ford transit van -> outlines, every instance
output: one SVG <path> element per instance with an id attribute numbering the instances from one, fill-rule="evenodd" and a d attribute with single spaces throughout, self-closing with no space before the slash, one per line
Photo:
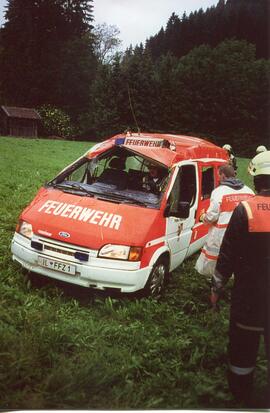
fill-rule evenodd
<path id="1" fill-rule="evenodd" d="M 229 160 L 225 150 L 205 140 L 196 137 L 162 134 L 127 134 L 117 135 L 95 146 L 43 186 L 29 205 L 21 214 L 12 242 L 12 258 L 30 271 L 68 283 L 101 290 L 116 290 L 125 294 L 143 290 L 146 295 L 158 296 L 163 288 L 168 274 L 176 268 L 188 257 L 200 249 L 204 243 L 208 228 L 198 220 L 202 211 L 208 208 L 212 190 L 218 185 L 218 167 Z M 150 176 L 151 169 L 155 170 L 155 176 Z"/>

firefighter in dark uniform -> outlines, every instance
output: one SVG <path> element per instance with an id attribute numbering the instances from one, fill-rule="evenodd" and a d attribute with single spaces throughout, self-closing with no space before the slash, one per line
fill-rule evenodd
<path id="1" fill-rule="evenodd" d="M 212 279 L 211 302 L 214 307 L 228 279 L 234 274 L 234 284 L 232 289 L 231 300 L 228 356 L 229 360 L 228 381 L 229 387 L 236 399 L 248 402 L 251 398 L 253 383 L 253 373 L 255 368 L 260 336 L 264 335 L 265 346 L 268 363 L 268 394 L 267 407 L 270 407 L 270 382 L 269 378 L 270 370 L 269 366 L 270 352 L 270 213 L 270 151 L 266 151 L 255 156 L 249 166 L 249 172 L 254 178 L 254 184 L 257 195 L 240 203 L 234 212 L 224 236 L 215 272 Z"/>

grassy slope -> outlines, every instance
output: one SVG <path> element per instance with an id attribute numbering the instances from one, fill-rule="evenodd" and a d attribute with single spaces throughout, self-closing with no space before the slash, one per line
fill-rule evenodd
<path id="1" fill-rule="evenodd" d="M 0 294 L 0 408 L 25 409 L 132 409 L 231 408 L 240 407 L 232 401 L 226 386 L 226 348 L 228 321 L 229 295 L 222 303 L 219 313 L 212 312 L 208 303 L 209 286 L 207 281 L 193 270 L 195 257 L 188 260 L 175 272 L 163 298 L 159 303 L 149 299 L 137 300 L 108 298 L 72 287 L 62 289 L 50 282 L 37 289 L 22 269 L 11 260 L 10 243 L 19 212 L 26 206 L 42 183 L 52 177 L 65 165 L 75 159 L 89 147 L 89 143 L 0 138 L 0 210 L 0 269 L 1 273 Z M 262 357 L 258 360 L 257 385 L 259 392 L 265 377 L 265 363 Z M 239 176 L 245 175 L 247 160 L 239 160 Z"/>

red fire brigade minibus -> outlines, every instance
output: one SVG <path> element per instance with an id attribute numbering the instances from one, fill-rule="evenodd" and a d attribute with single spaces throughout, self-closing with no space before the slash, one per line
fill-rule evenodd
<path id="1" fill-rule="evenodd" d="M 160 294 L 168 274 L 180 265 L 184 259 L 202 248 L 208 228 L 199 221 L 200 213 L 208 207 L 212 190 L 218 185 L 218 167 L 228 160 L 226 151 L 210 142 L 196 137 L 165 134 L 136 133 L 120 134 L 94 146 L 85 154 L 63 170 L 53 179 L 41 188 L 33 200 L 21 214 L 12 242 L 13 259 L 32 272 L 68 283 L 101 290 L 117 290 L 124 293 L 142 291 L 148 295 L 156 296 Z"/>

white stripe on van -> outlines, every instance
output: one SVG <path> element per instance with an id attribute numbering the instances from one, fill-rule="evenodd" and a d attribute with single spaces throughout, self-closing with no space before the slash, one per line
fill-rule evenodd
<path id="1" fill-rule="evenodd" d="M 146 248 L 159 244 L 163 242 L 165 242 L 166 237 L 165 239 L 165 237 L 161 237 L 150 241 L 146 244 Z"/>

